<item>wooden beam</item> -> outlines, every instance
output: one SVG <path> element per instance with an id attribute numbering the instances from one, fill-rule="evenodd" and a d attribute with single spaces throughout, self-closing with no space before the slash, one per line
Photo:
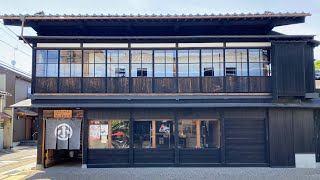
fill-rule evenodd
<path id="1" fill-rule="evenodd" d="M 152 120 L 152 148 L 156 148 L 156 120 Z"/>
<path id="2" fill-rule="evenodd" d="M 201 121 L 200 120 L 196 120 L 196 148 L 201 148 L 200 137 L 201 133 L 200 135 L 200 129 L 201 131 L 200 125 Z"/>
<path id="3" fill-rule="evenodd" d="M 108 122 L 108 133 L 107 146 L 108 148 L 112 148 L 112 143 L 111 145 L 112 139 L 112 122 L 110 119 Z"/>

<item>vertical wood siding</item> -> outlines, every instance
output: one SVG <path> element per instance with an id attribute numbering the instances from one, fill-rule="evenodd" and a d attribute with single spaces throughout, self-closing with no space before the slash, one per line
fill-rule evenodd
<path id="1" fill-rule="evenodd" d="M 306 91 L 305 80 L 305 60 L 304 51 L 305 43 L 294 42 L 290 43 L 282 42 L 277 42 L 272 44 L 272 65 L 273 69 L 272 74 L 274 78 L 276 85 L 274 89 L 276 92 L 277 96 L 304 96 Z"/>

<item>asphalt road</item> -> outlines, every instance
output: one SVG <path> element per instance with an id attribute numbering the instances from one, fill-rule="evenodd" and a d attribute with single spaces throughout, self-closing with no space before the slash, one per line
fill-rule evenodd
<path id="1" fill-rule="evenodd" d="M 93 180 L 97 179 L 124 180 L 165 180 L 167 179 L 172 180 L 207 180 L 224 179 L 237 180 L 284 180 L 301 180 L 305 179 L 310 180 L 320 180 L 320 169 L 278 168 L 112 168 L 90 169 L 83 169 L 79 166 L 55 166 L 42 171 L 38 171 L 28 178 L 26 179 L 45 179 L 58 180 L 63 179 L 74 180 L 84 179 Z"/>

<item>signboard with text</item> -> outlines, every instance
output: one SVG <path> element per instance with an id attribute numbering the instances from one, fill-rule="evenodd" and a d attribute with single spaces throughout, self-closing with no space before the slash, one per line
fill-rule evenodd
<path id="1" fill-rule="evenodd" d="M 72 110 L 54 110 L 54 118 L 72 118 Z"/>

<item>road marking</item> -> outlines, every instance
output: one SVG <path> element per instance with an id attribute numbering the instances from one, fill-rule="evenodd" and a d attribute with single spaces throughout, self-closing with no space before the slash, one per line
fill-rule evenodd
<path id="1" fill-rule="evenodd" d="M 17 180 L 22 179 L 27 175 L 12 175 L 14 176 L 9 176 L 3 179 L 4 180 Z"/>
<path id="2" fill-rule="evenodd" d="M 0 167 L 3 166 L 17 162 L 19 161 L 0 161 Z"/>
<path id="3" fill-rule="evenodd" d="M 37 156 L 35 155 L 29 155 L 31 156 L 26 156 L 19 159 L 24 159 L 35 158 Z"/>

